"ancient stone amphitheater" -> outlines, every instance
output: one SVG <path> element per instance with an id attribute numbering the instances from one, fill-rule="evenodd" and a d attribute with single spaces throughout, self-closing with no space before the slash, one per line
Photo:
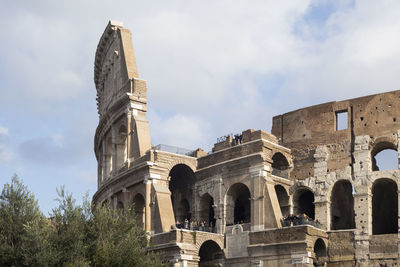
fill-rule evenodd
<path id="1" fill-rule="evenodd" d="M 94 203 L 110 203 L 113 207 L 123 209 L 134 204 L 139 225 L 148 232 L 152 249 L 173 266 L 397 266 L 399 262 L 398 208 L 400 129 L 400 90 L 337 102 L 332 102 L 304 108 L 274 117 L 271 133 L 250 129 L 234 136 L 229 135 L 222 138 L 213 146 L 212 152 L 206 153 L 202 150 L 188 151 L 164 145 L 151 146 L 147 115 L 146 81 L 139 78 L 130 33 L 121 23 L 110 21 L 101 38 L 96 51 L 94 77 L 97 93 L 98 110 L 100 118 L 95 137 L 95 152 L 98 163 L 98 189 L 93 198 Z M 394 151 L 395 170 L 379 170 L 375 156 L 385 150 Z"/>

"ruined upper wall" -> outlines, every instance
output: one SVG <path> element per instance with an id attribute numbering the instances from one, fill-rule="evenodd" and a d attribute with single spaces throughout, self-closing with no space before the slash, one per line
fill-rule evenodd
<path id="1" fill-rule="evenodd" d="M 145 82 L 139 79 L 131 37 L 131 32 L 127 29 L 123 28 L 123 22 L 110 21 L 100 39 L 96 52 L 94 74 L 94 80 L 97 91 L 98 110 L 101 117 L 111 108 L 113 104 L 124 98 L 128 99 L 128 95 L 135 95 L 142 98 L 146 98 L 146 87 Z"/>
<path id="2" fill-rule="evenodd" d="M 290 178 L 297 179 L 304 179 L 313 175 L 315 149 L 319 145 L 326 145 L 330 153 L 328 161 L 328 167 L 329 171 L 340 169 L 352 163 L 351 154 L 355 136 L 368 135 L 376 137 L 396 133 L 400 126 L 400 90 L 396 91 L 373 95 L 337 102 L 331 102 L 301 109 L 273 117 L 272 133 L 279 138 L 282 145 L 291 149 L 294 160 L 294 169 Z M 337 130 L 337 113 L 345 114 L 347 111 L 347 129 Z"/>

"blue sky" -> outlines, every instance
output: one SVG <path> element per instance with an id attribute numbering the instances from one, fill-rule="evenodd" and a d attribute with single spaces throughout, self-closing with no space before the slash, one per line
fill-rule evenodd
<path id="1" fill-rule="evenodd" d="M 98 41 L 109 19 L 121 20 L 133 33 L 133 40 L 140 77 L 147 80 L 149 108 L 148 116 L 153 144 L 164 143 L 193 149 L 200 147 L 209 150 L 218 137 L 250 128 L 270 131 L 272 116 L 314 104 L 399 89 L 400 57 L 400 1 L 313 1 L 309 0 L 289 1 L 98 1 L 53 1 L 49 0 L 27 1 L 11 1 L 1 0 L 0 23 L 2 30 L 0 37 L 0 184 L 7 183 L 16 172 L 35 194 L 43 211 L 47 213 L 55 206 L 56 188 L 63 185 L 79 200 L 87 191 L 91 196 L 96 190 L 96 165 L 93 149 L 93 136 L 98 120 L 95 98 L 96 94 L 93 78 L 94 55 Z"/>

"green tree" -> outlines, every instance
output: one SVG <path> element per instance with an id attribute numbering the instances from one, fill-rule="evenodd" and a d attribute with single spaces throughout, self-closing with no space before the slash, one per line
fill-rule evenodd
<path id="1" fill-rule="evenodd" d="M 68 194 L 62 186 L 57 192 L 59 197 L 55 200 L 60 204 L 52 211 L 51 218 L 52 231 L 50 235 L 50 242 L 53 248 L 54 253 L 53 257 L 57 266 L 90 266 L 88 251 L 91 241 L 88 237 L 88 225 L 91 216 L 90 209 L 84 206 L 76 205 L 75 200 L 69 192 Z"/>
<path id="2" fill-rule="evenodd" d="M 136 216 L 133 208 L 123 210 L 119 209 L 112 209 L 106 206 L 98 205 L 93 210 L 93 216 L 90 222 L 90 234 L 93 239 L 91 250 L 92 260 L 93 266 L 163 266 L 160 260 L 153 255 L 146 254 L 147 238 L 144 230 L 137 226 Z"/>
<path id="3" fill-rule="evenodd" d="M 29 225 L 43 226 L 45 221 L 44 217 L 40 211 L 34 196 L 20 180 L 15 174 L 10 183 L 6 183 L 3 188 L 0 198 L 0 266 L 15 266 L 32 265 L 34 262 L 34 255 L 42 249 L 41 243 L 37 244 L 31 240 L 31 234 L 28 230 Z"/>
<path id="4" fill-rule="evenodd" d="M 148 242 L 145 232 L 137 224 L 133 208 L 125 210 L 116 210 L 107 206 L 92 207 L 87 195 L 81 205 L 77 205 L 75 200 L 62 186 L 58 193 L 58 206 L 53 210 L 50 218 L 46 218 L 39 210 L 38 204 L 34 197 L 15 175 L 10 184 L 5 184 L 0 199 L 0 266 L 165 266 L 156 256 L 147 254 L 146 249 Z"/>

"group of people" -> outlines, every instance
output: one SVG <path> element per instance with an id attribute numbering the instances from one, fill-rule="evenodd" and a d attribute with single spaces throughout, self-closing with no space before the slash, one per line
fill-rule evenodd
<path id="1" fill-rule="evenodd" d="M 241 134 L 236 134 L 235 133 L 234 138 L 233 142 L 234 140 L 234 145 L 237 145 L 242 143 L 242 141 L 243 135 Z"/>
<path id="2" fill-rule="evenodd" d="M 223 142 L 227 140 L 230 137 L 232 137 L 232 145 L 235 145 L 242 144 L 242 140 L 243 136 L 242 134 L 237 134 L 233 135 L 232 133 L 229 134 L 218 138 L 217 140 L 218 144 L 219 142 Z"/>
<path id="3" fill-rule="evenodd" d="M 316 227 L 320 227 L 321 225 L 318 221 L 311 218 L 305 214 L 298 214 L 296 215 L 290 214 L 281 219 L 282 225 L 284 227 L 299 225 L 303 225 L 305 224 L 312 225 Z"/>
<path id="4" fill-rule="evenodd" d="M 206 220 L 201 221 L 193 220 L 189 220 L 186 218 L 185 220 L 181 222 L 178 219 L 176 222 L 176 228 L 179 229 L 183 229 L 199 231 L 212 232 L 214 232 L 214 225 L 212 221 L 211 220 L 208 224 Z"/>

